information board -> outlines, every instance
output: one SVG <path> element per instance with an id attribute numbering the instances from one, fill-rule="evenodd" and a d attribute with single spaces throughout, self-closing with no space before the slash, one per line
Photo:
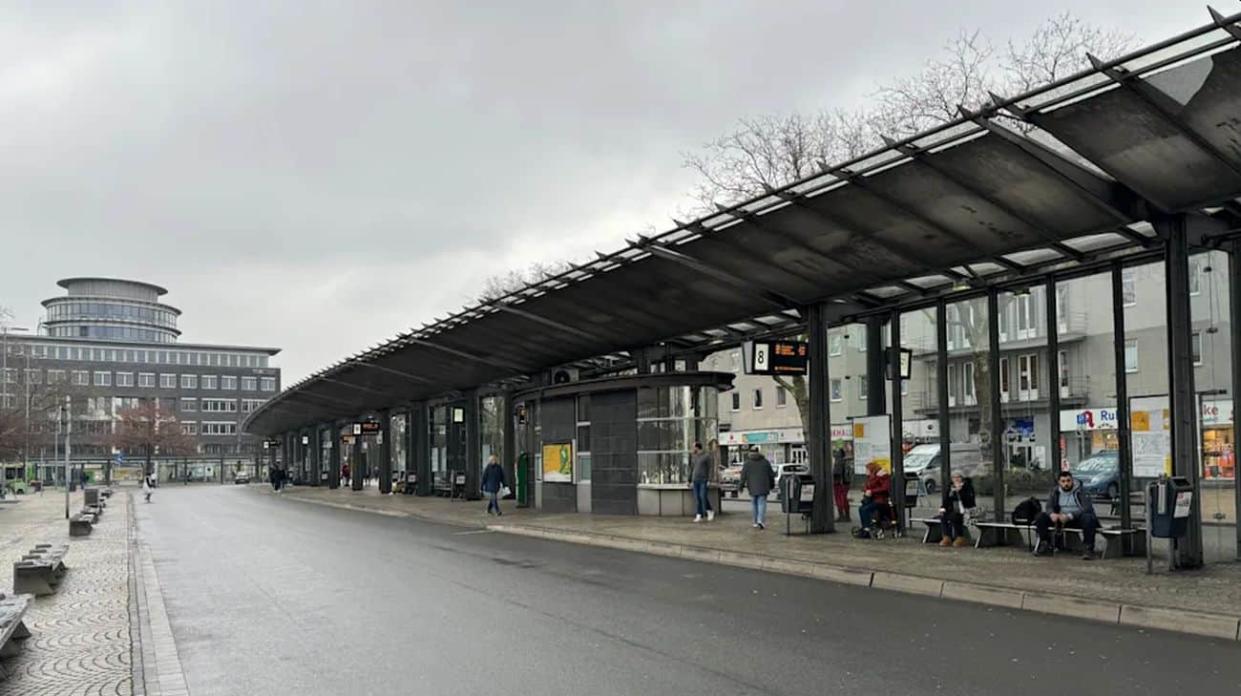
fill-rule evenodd
<path id="1" fill-rule="evenodd" d="M 573 450 L 572 443 L 566 442 L 564 443 L 544 443 L 542 447 L 542 462 L 543 482 L 556 482 L 573 483 Z"/>
<path id="2" fill-rule="evenodd" d="M 869 463 L 874 462 L 890 473 L 892 469 L 890 415 L 880 415 L 879 416 L 859 417 L 853 419 L 854 466 L 856 474 L 865 474 Z"/>
<path id="3" fill-rule="evenodd" d="M 797 341 L 757 341 L 751 343 L 748 353 L 749 359 L 746 366 L 749 374 L 762 375 L 807 375 L 808 355 L 808 343 Z"/>

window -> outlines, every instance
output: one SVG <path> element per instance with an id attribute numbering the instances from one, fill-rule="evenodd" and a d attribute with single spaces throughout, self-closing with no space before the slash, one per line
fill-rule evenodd
<path id="1" fill-rule="evenodd" d="M 116 372 L 115 377 L 116 387 L 134 387 L 134 373 L 130 372 Z"/>
<path id="2" fill-rule="evenodd" d="M 182 432 L 187 435 L 197 435 L 197 422 L 181 422 Z"/>
<path id="3" fill-rule="evenodd" d="M 1038 354 L 1025 354 L 1018 357 L 1018 400 L 1025 401 L 1030 401 L 1039 399 L 1038 380 L 1038 366 L 1039 358 Z"/>
<path id="4" fill-rule="evenodd" d="M 39 369 L 32 368 L 26 370 L 26 384 L 31 385 L 39 385 L 42 381 L 42 371 Z"/>
<path id="5" fill-rule="evenodd" d="M 842 380 L 838 378 L 834 378 L 830 380 L 830 390 L 829 397 L 832 402 L 838 402 L 842 400 Z"/>
<path id="6" fill-rule="evenodd" d="M 732 351 L 730 354 L 730 358 L 733 372 L 738 372 L 741 368 L 741 356 L 739 351 Z"/>
<path id="7" fill-rule="evenodd" d="M 90 378 L 89 372 L 84 370 L 74 370 L 72 373 L 72 384 L 75 386 L 88 386 Z"/>
<path id="8" fill-rule="evenodd" d="M 220 377 L 220 388 L 223 390 L 237 390 L 237 376 L 226 375 Z"/>
<path id="9" fill-rule="evenodd" d="M 829 346 L 829 356 L 840 356 L 843 352 L 843 344 L 842 337 L 839 333 L 829 334 L 828 338 Z"/>
<path id="10" fill-rule="evenodd" d="M 261 399 L 241 399 L 241 413 L 250 413 L 259 408 L 266 400 Z"/>
<path id="11" fill-rule="evenodd" d="M 1189 291 L 1190 295 L 1198 295 L 1201 291 L 1201 283 L 1202 265 L 1198 260 L 1192 259 L 1189 262 Z"/>
<path id="12" fill-rule="evenodd" d="M 50 385 L 54 385 L 65 384 L 67 380 L 67 375 L 65 370 L 61 369 L 49 369 L 47 372 L 47 383 Z"/>
<path id="13" fill-rule="evenodd" d="M 947 371 L 948 399 L 948 404 L 951 408 L 957 405 L 958 387 L 956 364 L 947 364 Z"/>
<path id="14" fill-rule="evenodd" d="M 900 384 L 900 392 L 902 396 L 908 396 L 909 392 L 909 384 L 910 380 L 904 379 L 899 380 Z"/>
<path id="15" fill-rule="evenodd" d="M 1056 306 L 1057 326 L 1059 333 L 1066 333 L 1069 331 L 1068 304 L 1068 286 L 1061 284 L 1056 286 Z"/>
<path id="16" fill-rule="evenodd" d="M 756 410 L 761 410 L 763 406 L 763 393 L 761 388 L 756 388 L 753 392 L 753 408 Z"/>
<path id="17" fill-rule="evenodd" d="M 252 376 L 243 376 L 241 379 L 241 389 L 244 391 L 257 391 L 257 378 Z"/>
<path id="18" fill-rule="evenodd" d="M 197 399 L 193 398 L 180 398 L 180 412 L 193 412 L 197 411 Z"/>
<path id="19" fill-rule="evenodd" d="M 1023 294 L 1015 296 L 1017 318 L 1016 323 L 1016 339 L 1020 340 L 1033 338 L 1037 336 L 1037 320 L 1032 299 L 1033 291 L 1027 291 Z"/>
<path id="20" fill-rule="evenodd" d="M 155 373 L 139 373 L 138 378 L 138 386 L 142 388 L 154 388 L 156 385 Z"/>
<path id="21" fill-rule="evenodd" d="M 203 412 L 233 413 L 237 411 L 237 401 L 234 399 L 202 399 L 201 408 Z"/>
<path id="22" fill-rule="evenodd" d="M 1191 352 L 1193 359 L 1193 364 L 1196 366 L 1203 364 L 1202 353 L 1202 339 L 1201 332 L 1193 332 L 1191 339 Z"/>
<path id="23" fill-rule="evenodd" d="M 777 385 L 776 390 L 776 408 L 787 407 L 787 391 L 784 386 Z"/>
<path id="24" fill-rule="evenodd" d="M 1003 404 L 1009 401 L 1010 388 L 1009 359 L 1003 356 L 999 361 L 999 367 L 1000 399 Z"/>
<path id="25" fill-rule="evenodd" d="M 976 405 L 977 401 L 976 395 L 975 372 L 976 367 L 974 362 L 970 361 L 962 364 L 963 382 L 963 402 L 967 405 Z"/>
<path id="26" fill-rule="evenodd" d="M 739 392 L 734 390 L 731 395 L 731 410 L 735 412 L 740 410 L 740 396 Z"/>
<path id="27" fill-rule="evenodd" d="M 18 368 L 3 368 L 3 381 L 8 384 L 17 384 L 17 380 Z"/>
<path id="28" fill-rule="evenodd" d="M 266 392 L 274 392 L 276 389 L 276 382 L 274 377 L 260 377 L 260 390 Z"/>
<path id="29" fill-rule="evenodd" d="M 1125 371 L 1128 373 L 1135 373 L 1139 371 L 1138 350 L 1138 344 L 1136 339 L 1131 339 L 1125 341 Z"/>
<path id="30" fill-rule="evenodd" d="M 1070 394 L 1070 371 L 1068 361 L 1068 353 L 1062 350 L 1058 352 L 1057 367 L 1059 374 L 1059 393 L 1062 398 L 1067 398 Z"/>
<path id="31" fill-rule="evenodd" d="M 200 433 L 204 435 L 236 435 L 236 423 L 232 422 L 213 422 L 205 421 L 201 423 Z"/>
<path id="32" fill-rule="evenodd" d="M 176 374 L 166 374 L 160 373 L 160 387 L 164 389 L 176 389 Z"/>
<path id="33" fill-rule="evenodd" d="M 1133 306 L 1137 304 L 1136 291 L 1136 280 L 1134 271 L 1131 269 L 1126 269 L 1122 271 L 1122 300 L 1123 306 L 1128 307 Z"/>
<path id="34" fill-rule="evenodd" d="M 190 374 L 182 374 L 180 378 L 181 389 L 198 389 L 198 376 Z"/>
<path id="35" fill-rule="evenodd" d="M 859 400 L 865 401 L 868 397 L 868 381 L 866 376 L 862 375 L 858 379 L 858 394 Z"/>
<path id="36" fill-rule="evenodd" d="M 203 390 L 214 390 L 218 389 L 218 376 L 214 375 L 201 375 L 201 385 Z"/>

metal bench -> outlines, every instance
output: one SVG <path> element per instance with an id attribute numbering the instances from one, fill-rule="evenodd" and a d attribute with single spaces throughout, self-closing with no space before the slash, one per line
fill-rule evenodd
<path id="1" fill-rule="evenodd" d="M 1120 558 L 1124 556 L 1124 539 L 1129 536 L 1132 540 L 1133 553 L 1138 554 L 1145 553 L 1145 529 L 1123 529 L 1118 528 L 1099 528 L 1096 533 L 1105 543 L 1102 559 Z M 1083 544 L 1083 535 L 1082 530 L 1070 527 L 1058 528 L 1052 528 L 1053 548 L 1062 548 L 1067 551 L 1078 552 L 1082 550 Z M 1055 543 L 1058 536 L 1060 543 Z"/>
<path id="2" fill-rule="evenodd" d="M 59 585 L 67 570 L 63 560 L 69 549 L 68 545 L 55 546 L 48 544 L 39 544 L 20 560 L 14 563 L 13 578 L 14 591 L 19 594 L 31 594 L 38 596 L 53 594 Z"/>
<path id="3" fill-rule="evenodd" d="M 33 598 L 27 595 L 6 596 L 0 593 L 0 658 L 13 656 L 20 650 L 21 642 L 31 635 L 23 621 L 23 616 Z"/>
<path id="4" fill-rule="evenodd" d="M 79 513 L 70 518 L 69 523 L 69 533 L 70 537 L 80 537 L 90 535 L 95 521 L 95 516 L 87 513 Z"/>
<path id="5" fill-rule="evenodd" d="M 911 526 L 917 523 L 925 524 L 925 530 L 922 543 L 927 544 L 939 543 L 943 537 L 941 519 L 937 516 L 929 518 L 910 518 L 909 522 Z M 966 515 L 965 532 L 965 538 L 971 538 L 970 527 L 985 523 L 985 512 L 975 507 Z"/>
<path id="6" fill-rule="evenodd" d="M 1033 548 L 1034 528 L 1032 523 L 1018 524 L 1006 522 L 993 522 L 977 521 L 972 524 L 980 532 L 975 542 L 975 548 L 982 548 L 1001 545 L 1026 546 L 1028 550 Z"/>

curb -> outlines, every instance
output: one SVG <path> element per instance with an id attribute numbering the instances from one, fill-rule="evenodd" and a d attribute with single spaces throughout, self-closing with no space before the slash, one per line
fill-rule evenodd
<path id="1" fill-rule="evenodd" d="M 329 507 L 402 518 L 412 518 L 450 526 L 490 530 L 495 532 L 681 559 L 810 578 L 842 584 L 1060 616 L 1101 623 L 1146 629 L 1153 629 L 1241 642 L 1241 617 L 1197 611 L 1123 604 L 1050 593 L 1028 591 L 886 571 L 878 571 L 666 542 L 650 541 L 593 532 L 573 532 L 527 524 L 497 523 L 465 524 L 419 513 L 394 511 L 290 496 L 290 500 Z"/>
<path id="2" fill-rule="evenodd" d="M 662 542 L 647 541 L 609 535 L 559 531 L 551 528 L 505 524 L 489 524 L 485 528 L 497 532 L 711 563 L 733 567 L 799 576 L 862 587 L 1060 616 L 1108 624 L 1159 630 L 1241 642 L 1241 617 L 1202 612 L 1106 602 L 1050 593 L 1031 592 L 967 582 L 952 581 L 894 572 L 876 571 Z"/>

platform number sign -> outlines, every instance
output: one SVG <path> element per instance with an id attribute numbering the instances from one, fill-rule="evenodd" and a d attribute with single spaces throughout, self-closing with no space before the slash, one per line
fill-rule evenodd
<path id="1" fill-rule="evenodd" d="M 756 341 L 750 344 L 748 370 L 750 374 L 761 375 L 803 375 L 807 373 L 808 351 L 808 343 L 798 341 Z"/>

